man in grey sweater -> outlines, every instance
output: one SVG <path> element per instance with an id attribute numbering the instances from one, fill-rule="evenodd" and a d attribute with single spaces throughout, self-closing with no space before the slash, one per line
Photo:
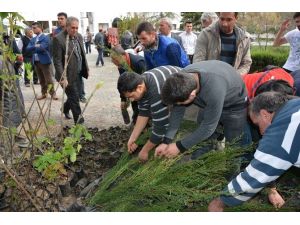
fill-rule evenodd
<path id="1" fill-rule="evenodd" d="M 230 142 L 239 137 L 243 133 L 246 122 L 247 110 L 247 91 L 243 82 L 240 76 L 234 68 L 227 63 L 215 60 L 210 60 L 192 64 L 186 67 L 181 71 L 169 77 L 164 84 L 162 91 L 162 99 L 165 104 L 174 104 L 170 117 L 170 125 L 163 141 L 156 149 L 155 156 L 173 157 L 199 143 L 209 138 L 214 138 L 213 135 L 219 122 L 224 126 L 224 134 L 227 141 Z M 176 143 L 170 144 L 175 135 L 178 130 L 186 108 L 190 103 L 194 104 L 202 108 L 201 117 L 198 116 L 199 127 L 195 131 Z"/>

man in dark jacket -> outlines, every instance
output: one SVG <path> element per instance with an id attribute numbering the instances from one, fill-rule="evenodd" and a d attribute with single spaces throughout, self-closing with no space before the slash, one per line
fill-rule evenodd
<path id="1" fill-rule="evenodd" d="M 101 28 L 100 30 L 99 28 L 99 32 L 96 35 L 94 41 L 94 43 L 98 52 L 98 56 L 96 62 L 96 66 L 100 65 L 99 64 L 100 61 L 101 63 L 101 65 L 104 66 L 103 54 L 104 48 L 104 35 Z"/>
<path id="2" fill-rule="evenodd" d="M 33 36 L 33 32 L 31 28 L 26 28 L 24 32 L 26 32 L 25 33 L 24 37 L 23 35 L 20 42 L 22 43 L 20 47 L 21 47 L 22 51 L 23 59 L 24 59 L 24 63 L 30 63 L 32 64 L 33 72 L 33 80 L 34 84 L 37 84 L 38 82 L 38 78 L 36 73 L 34 69 L 34 65 L 32 62 L 32 55 L 33 55 L 32 51 L 29 51 L 26 49 L 29 43 Z M 28 87 L 30 86 L 30 81 L 27 76 L 28 76 L 26 69 L 25 71 L 24 78 L 25 86 Z"/>
<path id="3" fill-rule="evenodd" d="M 178 35 L 174 33 L 171 32 L 172 28 L 172 23 L 170 19 L 166 18 L 162 18 L 159 22 L 159 33 L 168 37 L 175 39 L 180 45 L 184 50 L 183 42 L 182 44 L 182 38 Z"/>
<path id="4" fill-rule="evenodd" d="M 138 74 L 141 74 L 145 72 L 145 58 L 139 55 L 135 55 L 130 53 L 127 53 L 119 44 L 112 49 L 111 59 L 112 57 L 112 62 L 117 66 L 118 66 L 119 73 L 121 76 L 124 72 L 128 71 L 132 71 Z M 132 119 L 132 123 L 135 124 L 138 114 L 138 105 L 136 101 L 132 101 L 131 104 L 133 112 Z M 120 95 L 121 99 L 121 110 L 126 110 L 127 106 L 127 100 L 124 96 Z"/>
<path id="5" fill-rule="evenodd" d="M 83 123 L 84 121 L 83 117 L 79 118 L 81 114 L 81 110 L 79 102 L 79 82 L 80 76 L 87 78 L 89 74 L 89 70 L 85 55 L 82 36 L 78 32 L 79 20 L 74 17 L 68 17 L 67 20 L 66 30 L 60 33 L 54 37 L 53 42 L 53 59 L 56 72 L 55 77 L 58 82 L 64 87 L 67 96 L 67 100 L 64 105 L 63 111 L 67 119 L 70 119 L 69 110 L 72 110 L 73 118 L 75 123 Z M 68 57 L 68 65 L 65 65 L 65 60 L 66 50 Z M 68 46 L 66 46 L 66 39 L 69 39 Z M 66 76 L 63 76 L 63 73 L 66 68 Z"/>
<path id="6" fill-rule="evenodd" d="M 47 36 L 43 33 L 41 24 L 35 21 L 32 25 L 32 29 L 33 31 L 36 35 L 36 37 L 32 38 L 26 49 L 26 50 L 31 52 L 33 53 L 32 60 L 35 66 L 36 71 L 38 75 L 41 87 L 41 91 L 42 95 L 37 97 L 37 100 L 41 100 L 46 98 L 47 96 L 48 89 L 53 100 L 58 100 L 54 88 L 54 83 L 52 77 L 52 69 L 51 64 L 52 62 L 49 51 L 49 37 Z"/>

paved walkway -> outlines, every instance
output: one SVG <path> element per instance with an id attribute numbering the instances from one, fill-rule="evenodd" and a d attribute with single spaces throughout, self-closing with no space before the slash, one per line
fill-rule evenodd
<path id="1" fill-rule="evenodd" d="M 119 75 L 118 71 L 115 65 L 111 63 L 110 57 L 104 57 L 105 67 L 96 67 L 95 65 L 97 54 L 96 49 L 92 45 L 92 53 L 87 55 L 87 58 L 90 70 L 90 76 L 88 80 L 84 79 L 85 85 L 86 98 L 88 98 L 97 85 L 101 80 L 104 84 L 100 89 L 96 91 L 84 113 L 85 123 L 86 127 L 97 127 L 101 129 L 107 128 L 111 126 L 122 126 L 124 125 L 120 109 L 120 101 L 119 94 L 117 90 L 117 82 Z M 57 101 L 52 101 L 50 118 L 54 119 L 60 125 L 60 112 L 62 96 L 63 91 L 61 87 L 59 87 L 57 93 L 59 100 Z M 23 83 L 21 86 L 25 101 L 26 112 L 28 111 L 34 98 L 33 88 L 25 87 Z M 37 103 L 35 102 L 29 116 L 31 121 L 36 121 L 38 117 L 38 112 L 39 112 Z M 73 125 L 73 120 L 64 120 L 64 125 Z M 34 85 L 35 88 L 38 95 L 40 95 L 40 85 Z M 38 102 L 42 105 L 46 100 L 42 100 Z M 50 103 L 50 97 L 48 97 L 46 104 Z M 81 103 L 81 108 L 84 108 L 85 104 Z"/>

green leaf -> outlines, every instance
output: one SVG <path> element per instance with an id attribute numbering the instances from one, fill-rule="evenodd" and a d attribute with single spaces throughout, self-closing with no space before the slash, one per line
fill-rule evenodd
<path id="1" fill-rule="evenodd" d="M 72 152 L 70 156 L 70 160 L 71 162 L 75 162 L 76 160 L 76 156 L 77 156 L 76 152 Z"/>
<path id="2" fill-rule="evenodd" d="M 53 119 L 49 119 L 47 122 L 47 125 L 52 126 L 54 126 L 56 123 L 57 122 Z"/>

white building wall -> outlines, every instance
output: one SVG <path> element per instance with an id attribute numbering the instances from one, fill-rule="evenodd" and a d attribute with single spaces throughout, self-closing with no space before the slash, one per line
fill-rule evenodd
<path id="1" fill-rule="evenodd" d="M 79 20 L 79 33 L 84 34 L 86 30 L 86 28 L 90 26 L 90 31 L 93 33 L 97 33 L 99 29 L 99 24 L 107 24 L 110 28 L 114 18 L 117 17 L 127 16 L 128 12 L 104 11 L 93 12 L 93 24 L 89 24 L 88 18 L 86 16 L 86 12 L 70 11 L 64 11 L 66 12 L 68 16 L 73 16 L 78 18 Z M 50 32 L 52 28 L 52 21 L 57 21 L 57 13 L 59 12 L 49 12 L 45 10 L 41 11 L 33 12 L 20 12 L 21 15 L 28 21 L 48 21 L 49 23 Z M 176 25 L 176 29 L 178 30 L 179 29 L 181 17 L 180 16 L 180 11 L 175 13 L 179 16 L 172 20 L 172 23 Z M 105 29 L 106 26 L 102 27 Z"/>

